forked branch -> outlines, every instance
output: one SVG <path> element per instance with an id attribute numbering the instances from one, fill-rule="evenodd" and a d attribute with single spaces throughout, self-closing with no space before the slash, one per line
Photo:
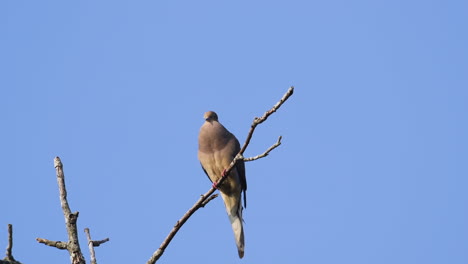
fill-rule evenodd
<path id="1" fill-rule="evenodd" d="M 100 240 L 96 241 L 91 239 L 91 235 L 89 229 L 90 228 L 85 228 L 85 232 L 87 237 L 89 250 L 90 252 L 90 260 L 91 264 L 97 264 L 97 261 L 95 255 L 94 247 L 98 247 L 102 244 L 110 240 L 108 239 L 110 238 L 103 239 L 105 240 Z"/>
<path id="2" fill-rule="evenodd" d="M 242 156 L 250 142 L 250 141 L 257 126 L 267 120 L 268 117 L 279 109 L 284 102 L 294 93 L 294 87 L 291 86 L 283 96 L 271 109 L 267 111 L 259 118 L 255 117 L 248 134 L 245 142 L 240 151 L 224 172 L 224 176 L 219 179 L 217 183 L 213 184 L 213 186 L 219 186 L 230 172 L 240 160 L 251 161 L 267 156 L 270 152 L 281 144 L 281 135 L 275 144 L 264 152 L 264 153 L 254 157 L 246 159 Z M 156 250 L 146 264 L 154 264 L 163 254 L 166 248 L 183 225 L 197 210 L 204 206 L 215 197 L 212 195 L 217 188 L 213 187 L 202 195 L 198 200 L 176 223 L 173 228 L 157 250 Z"/>
<path id="3" fill-rule="evenodd" d="M 67 249 L 70 255 L 71 263 L 74 264 L 85 264 L 85 260 L 81 251 L 78 239 L 77 224 L 77 220 L 79 212 L 72 213 L 67 200 L 67 193 L 65 185 L 65 178 L 63 170 L 63 165 L 59 157 L 55 157 L 54 162 L 54 167 L 56 168 L 56 172 L 57 180 L 59 188 L 61 205 L 65 220 L 68 237 L 68 242 L 55 241 L 51 241 L 46 239 L 39 238 L 35 239 L 40 243 L 60 249 Z"/>

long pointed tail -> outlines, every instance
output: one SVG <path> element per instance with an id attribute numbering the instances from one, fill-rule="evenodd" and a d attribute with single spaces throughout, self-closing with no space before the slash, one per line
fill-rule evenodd
<path id="1" fill-rule="evenodd" d="M 231 223 L 234 234 L 235 239 L 238 250 L 238 254 L 240 258 L 243 258 L 244 254 L 244 236 L 242 218 L 242 211 L 241 213 L 242 208 L 240 206 L 239 212 L 240 210 L 240 214 L 232 215 L 230 214 L 228 215 Z"/>

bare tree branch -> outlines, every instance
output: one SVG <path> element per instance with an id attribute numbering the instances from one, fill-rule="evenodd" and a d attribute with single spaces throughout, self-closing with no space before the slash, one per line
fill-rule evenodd
<path id="1" fill-rule="evenodd" d="M 202 203 L 201 207 L 203 207 L 207 204 L 212 200 L 218 197 L 218 194 L 214 194 L 212 195 Z"/>
<path id="2" fill-rule="evenodd" d="M 236 165 L 238 161 L 244 159 L 243 154 L 249 144 L 253 134 L 256 126 L 266 121 L 269 116 L 278 110 L 285 101 L 292 95 L 294 91 L 294 87 L 291 86 L 278 103 L 277 103 L 260 118 L 256 117 L 253 122 L 250 129 L 245 142 L 240 151 L 233 160 L 230 164 L 224 171 L 222 177 L 217 181 L 219 182 L 214 183 L 212 188 L 200 197 L 196 203 L 177 221 L 173 228 L 157 250 L 156 250 L 146 264 L 154 264 L 163 254 L 165 250 L 174 237 L 183 225 L 199 208 L 203 207 L 210 201 L 216 197 L 211 196 L 214 192 L 216 190 L 215 186 L 219 186 L 225 179 L 230 172 Z M 276 144 L 271 147 L 264 153 L 258 156 L 267 156 L 270 151 L 280 145 L 281 136 L 277 142 L 277 146 L 275 146 Z M 255 158 L 258 159 L 262 157 Z"/>
<path id="3" fill-rule="evenodd" d="M 98 247 L 102 244 L 109 241 L 110 239 L 108 238 L 106 238 L 102 240 L 93 240 L 92 243 L 93 247 Z"/>
<path id="4" fill-rule="evenodd" d="M 65 179 L 63 169 L 63 165 L 59 157 L 55 157 L 54 162 L 54 166 L 56 169 L 57 180 L 59 188 L 61 205 L 64 215 L 68 237 L 68 242 L 52 241 L 45 239 L 37 238 L 36 240 L 41 243 L 61 249 L 67 249 L 70 255 L 71 263 L 74 264 L 85 264 L 85 260 L 81 251 L 78 239 L 77 224 L 77 220 L 79 212 L 72 213 L 69 206 L 67 199 L 67 193 L 65 185 Z"/>
<path id="5" fill-rule="evenodd" d="M 244 161 L 247 162 L 252 161 L 268 156 L 270 152 L 282 144 L 281 143 L 282 136 L 279 136 L 279 137 L 276 143 L 269 148 L 263 153 L 259 155 L 252 157 L 248 158 L 244 158 Z"/>
<path id="6" fill-rule="evenodd" d="M 15 260 L 12 254 L 13 238 L 12 240 L 13 234 L 12 225 L 10 224 L 8 224 L 8 244 L 6 250 L 6 255 L 5 260 L 14 261 L 16 261 Z"/>
<path id="7" fill-rule="evenodd" d="M 108 239 L 110 238 L 103 239 L 105 240 L 93 241 L 91 238 L 89 228 L 85 228 L 84 230 L 87 236 L 88 244 L 89 249 L 90 253 L 91 264 L 97 264 L 96 258 L 95 255 L 94 247 L 98 247 L 102 244 L 110 240 Z"/>
<path id="8" fill-rule="evenodd" d="M 252 125 L 245 142 L 239 153 L 242 154 L 244 153 L 253 135 L 254 129 L 255 131 L 256 126 L 262 123 L 267 120 L 268 117 L 279 109 L 284 102 L 292 95 L 294 91 L 294 87 L 292 85 L 288 90 L 283 96 L 280 100 L 280 101 L 275 104 L 271 109 L 266 112 L 265 112 L 263 116 L 259 118 L 258 117 L 254 118 Z"/>
<path id="9" fill-rule="evenodd" d="M 185 222 L 189 219 L 192 214 L 200 208 L 205 206 L 208 202 L 216 197 L 211 196 L 209 199 L 208 197 L 214 192 L 215 188 L 213 187 L 206 193 L 202 195 L 192 208 L 189 209 L 182 217 L 182 218 L 177 221 L 173 228 L 165 239 L 160 246 L 155 252 L 147 263 L 149 264 L 153 264 L 160 258 L 171 241 L 176 234 Z"/>
<path id="10" fill-rule="evenodd" d="M 97 262 L 95 257 L 95 253 L 93 245 L 90 234 L 89 229 L 90 228 L 85 228 L 84 230 L 87 236 L 89 250 L 90 252 L 90 260 L 91 264 L 96 264 Z"/>
<path id="11" fill-rule="evenodd" d="M 40 238 L 36 238 L 36 241 L 43 244 L 63 250 L 68 248 L 68 244 L 67 242 L 57 241 L 53 241 L 45 239 Z"/>
<path id="12" fill-rule="evenodd" d="M 21 264 L 21 263 L 15 260 L 12 254 L 13 240 L 13 232 L 12 225 L 10 224 L 8 224 L 8 242 L 6 250 L 6 257 L 2 260 L 0 260 L 0 264 Z"/>

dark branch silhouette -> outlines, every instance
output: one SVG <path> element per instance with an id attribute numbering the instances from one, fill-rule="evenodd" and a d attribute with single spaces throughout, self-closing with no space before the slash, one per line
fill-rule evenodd
<path id="1" fill-rule="evenodd" d="M 15 260 L 12 254 L 13 240 L 13 229 L 11 224 L 8 224 L 8 242 L 6 250 L 6 257 L 2 260 L 0 260 L 0 264 L 21 264 L 21 263 Z"/>
<path id="2" fill-rule="evenodd" d="M 211 189 L 201 196 L 198 200 L 176 223 L 168 235 L 157 250 L 153 254 L 146 264 L 154 264 L 163 254 L 165 250 L 179 230 L 190 217 L 199 209 L 204 206 L 210 201 L 216 197 L 211 196 L 217 188 L 213 187 Z M 279 109 L 284 102 L 294 93 L 294 87 L 291 86 L 278 103 L 275 104 L 270 110 L 266 111 L 262 117 L 255 117 L 248 134 L 245 142 L 241 149 L 229 166 L 225 169 L 224 174 L 213 186 L 219 186 L 225 179 L 230 172 L 236 165 L 239 160 L 245 160 L 243 154 L 249 144 L 256 127 L 260 124 L 267 120 L 268 117 Z M 248 158 L 247 162 L 267 156 L 270 152 L 281 144 L 281 138 L 280 136 L 276 144 L 275 144 L 262 154 L 252 158 Z"/>
<path id="3" fill-rule="evenodd" d="M 8 224 L 8 243 L 6 251 L 6 260 L 15 261 L 15 260 L 12 254 L 13 238 L 13 234 L 12 225 L 10 224 Z"/>

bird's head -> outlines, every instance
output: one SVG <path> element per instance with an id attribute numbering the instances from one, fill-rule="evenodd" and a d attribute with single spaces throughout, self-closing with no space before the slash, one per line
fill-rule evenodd
<path id="1" fill-rule="evenodd" d="M 204 114 L 204 118 L 207 122 L 218 121 L 218 117 L 216 113 L 213 111 L 209 111 Z"/>

